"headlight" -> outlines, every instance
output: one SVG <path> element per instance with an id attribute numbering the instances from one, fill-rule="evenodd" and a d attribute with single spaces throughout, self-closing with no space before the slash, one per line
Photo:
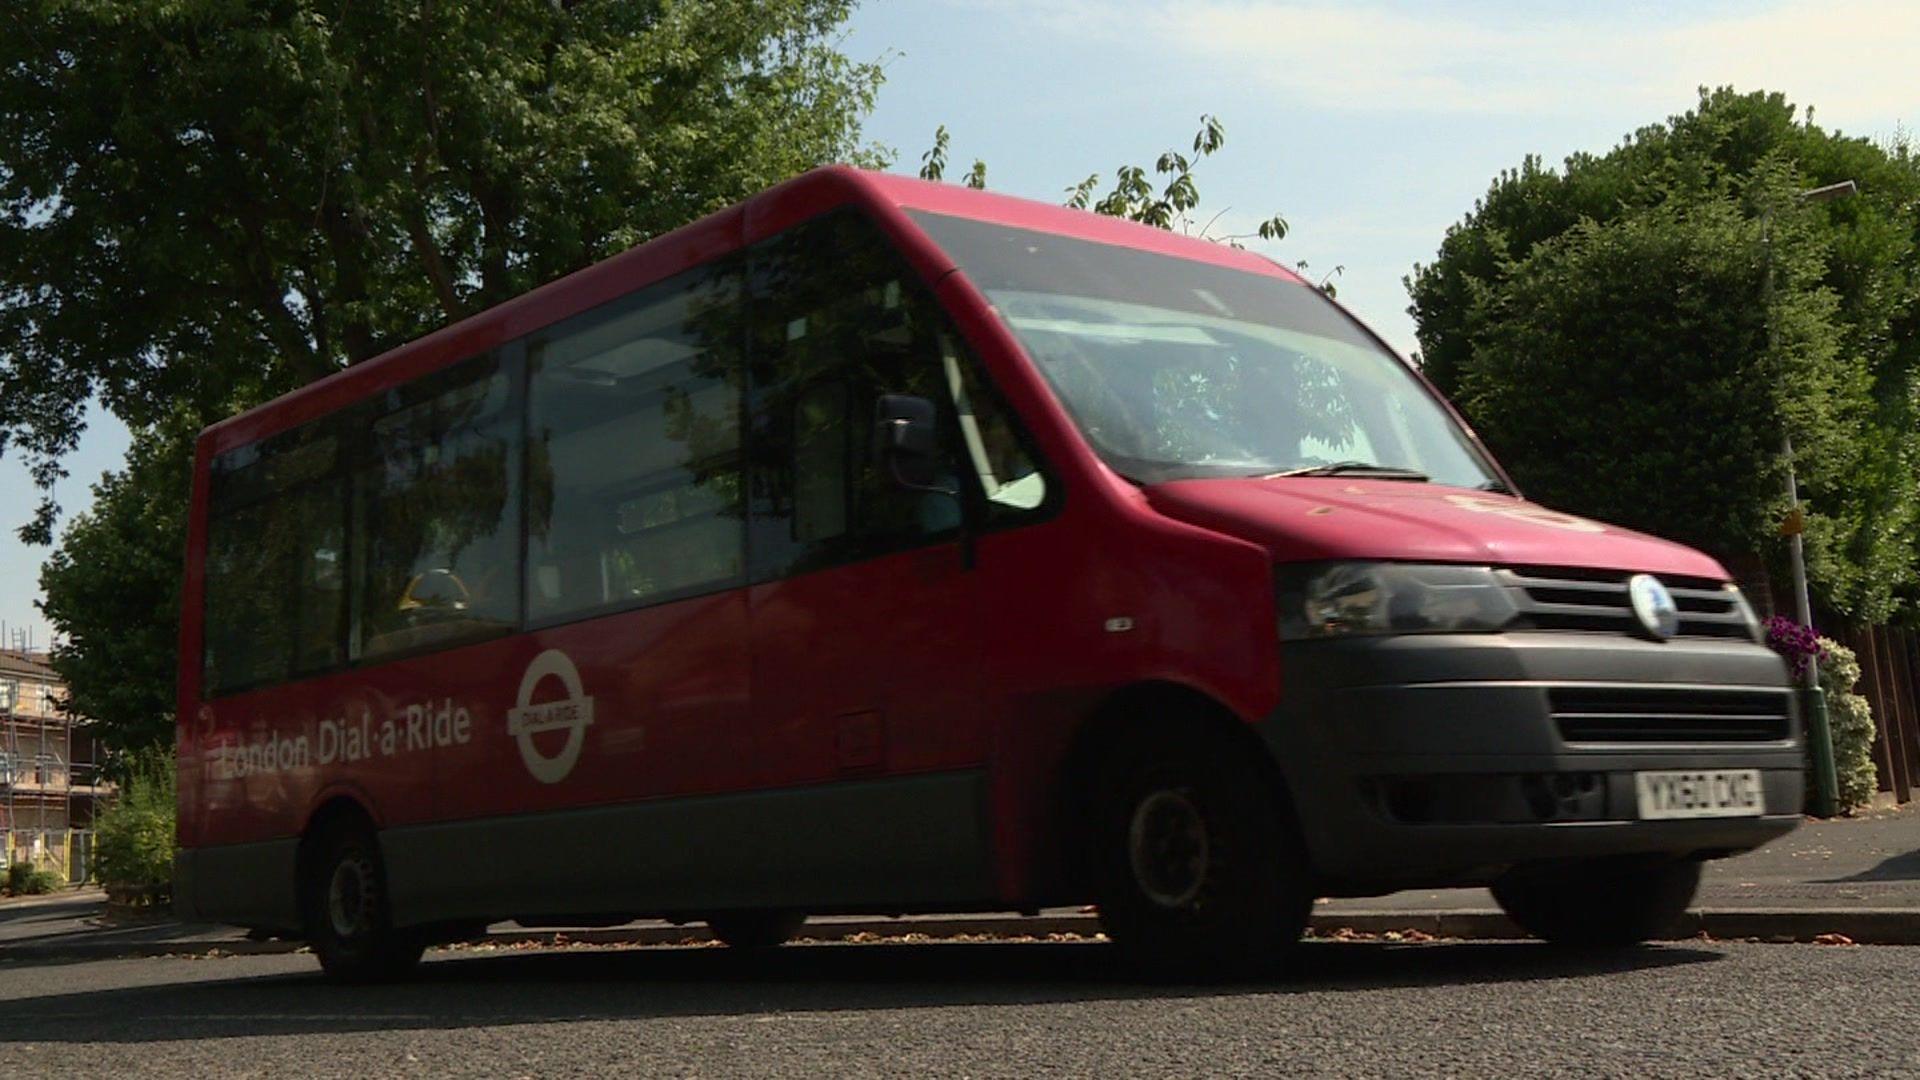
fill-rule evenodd
<path id="1" fill-rule="evenodd" d="M 1514 600 L 1488 567 L 1378 563 L 1339 563 L 1280 568 L 1279 605 L 1281 639 L 1294 640 L 1366 634 L 1496 631 L 1503 628 L 1518 614 Z"/>

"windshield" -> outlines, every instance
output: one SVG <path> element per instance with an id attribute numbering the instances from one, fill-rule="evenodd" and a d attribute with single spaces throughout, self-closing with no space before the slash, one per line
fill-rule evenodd
<path id="1" fill-rule="evenodd" d="M 1267 475 L 1298 470 L 1363 473 L 1375 466 L 1466 488 L 1485 485 L 1495 477 L 1442 406 L 1404 365 L 1315 289 L 1291 280 L 1181 258 L 931 213 L 911 215 L 979 287 L 1043 373 L 1095 450 L 1118 472 L 1142 484 L 1201 477 Z"/>

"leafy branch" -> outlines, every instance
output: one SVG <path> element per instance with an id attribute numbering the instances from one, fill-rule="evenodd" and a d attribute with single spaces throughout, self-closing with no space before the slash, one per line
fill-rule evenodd
<path id="1" fill-rule="evenodd" d="M 1219 210 L 1200 224 L 1194 216 L 1201 199 L 1195 170 L 1200 162 L 1220 151 L 1227 141 L 1224 125 L 1215 115 L 1203 114 L 1189 150 L 1169 149 L 1158 156 L 1151 169 L 1140 165 L 1122 165 L 1113 174 L 1111 188 L 1102 193 L 1103 174 L 1096 172 L 1064 189 L 1066 206 L 1128 220 L 1240 248 L 1249 240 L 1279 241 L 1289 234 L 1287 218 L 1276 213 L 1258 222 L 1250 232 L 1218 234 L 1213 229 L 1232 207 Z M 921 155 L 920 179 L 943 181 L 950 158 L 950 133 L 944 125 L 937 127 L 931 148 Z M 961 182 L 969 188 L 985 189 L 988 166 L 977 158 Z M 1338 267 L 1317 286 L 1332 295 L 1331 279 L 1344 269 Z"/>

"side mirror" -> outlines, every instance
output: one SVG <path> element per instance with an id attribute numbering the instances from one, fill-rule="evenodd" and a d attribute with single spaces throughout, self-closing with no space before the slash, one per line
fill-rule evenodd
<path id="1" fill-rule="evenodd" d="M 915 396 L 887 394 L 879 397 L 876 409 L 874 452 L 878 467 L 903 488 L 949 494 L 957 493 L 941 481 L 936 407 L 927 399 Z"/>

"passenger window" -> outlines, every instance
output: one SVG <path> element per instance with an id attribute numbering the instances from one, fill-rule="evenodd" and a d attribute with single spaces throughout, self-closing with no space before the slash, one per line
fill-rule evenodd
<path id="1" fill-rule="evenodd" d="M 287 594 L 271 545 L 260 540 L 277 532 L 272 525 L 272 506 L 264 503 L 227 510 L 210 519 L 204 609 L 204 677 L 209 693 L 223 693 L 286 678 L 290 665 L 289 626 L 285 618 Z"/>
<path id="2" fill-rule="evenodd" d="M 933 298 L 874 227 L 853 212 L 838 212 L 796 228 L 761 246 L 754 254 L 755 317 L 749 363 L 751 404 L 750 522 L 755 580 L 763 580 L 956 537 L 963 522 L 962 506 L 975 480 L 986 497 L 989 519 L 1031 511 L 1045 499 L 1045 484 Z M 876 467 L 873 429 L 879 397 L 887 394 L 920 396 L 934 403 L 940 419 L 944 462 L 935 491 L 906 490 Z"/>
<path id="3" fill-rule="evenodd" d="M 805 389 L 796 399 L 794 422 L 794 538 L 803 543 L 827 541 L 844 535 L 847 529 L 847 512 L 850 501 L 850 438 L 853 421 L 846 383 L 830 380 Z"/>
<path id="4" fill-rule="evenodd" d="M 684 595 L 739 580 L 744 562 L 740 452 L 740 310 L 738 273 L 727 267 L 696 270 L 655 285 L 537 337 L 530 352 L 529 562 L 527 590 L 530 619 L 551 620 Z"/>
<path id="5" fill-rule="evenodd" d="M 222 455 L 214 464 L 209 515 L 203 634 L 204 679 L 208 693 L 226 693 L 323 670 L 339 664 L 345 602 L 341 557 L 345 509 L 337 424 L 329 419 Z"/>
<path id="6" fill-rule="evenodd" d="M 359 566 L 352 639 L 354 657 L 373 657 L 462 642 L 508 632 L 518 620 L 519 426 L 511 382 L 500 359 L 489 355 L 388 394 L 383 414 L 371 424 L 371 456 L 360 471 L 356 488 Z"/>
<path id="7" fill-rule="evenodd" d="M 346 606 L 346 568 L 343 564 L 347 484 L 344 476 L 337 476 L 305 488 L 287 501 L 284 508 L 293 522 L 292 567 L 294 674 L 308 674 L 332 669 L 344 660 L 342 648 Z"/>

